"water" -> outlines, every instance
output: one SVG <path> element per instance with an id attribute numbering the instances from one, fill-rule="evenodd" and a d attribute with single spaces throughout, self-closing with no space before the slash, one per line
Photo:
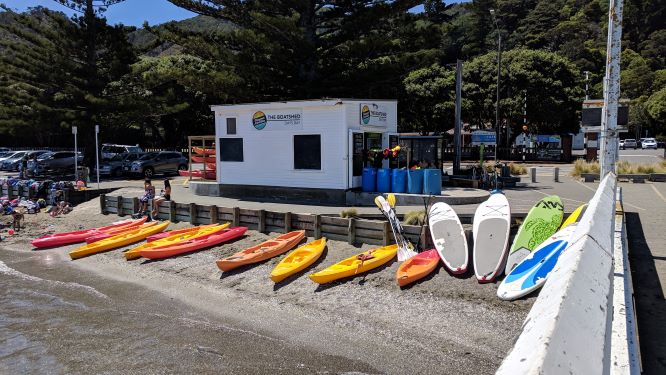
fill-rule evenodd
<path id="1" fill-rule="evenodd" d="M 43 253 L 14 253 L 0 250 L 0 374 L 141 373 L 295 373 L 368 371 L 367 365 L 289 345 L 282 340 L 265 334 L 240 329 L 193 310 L 190 306 L 132 284 L 100 279 L 93 275 L 82 274 L 77 269 Z"/>

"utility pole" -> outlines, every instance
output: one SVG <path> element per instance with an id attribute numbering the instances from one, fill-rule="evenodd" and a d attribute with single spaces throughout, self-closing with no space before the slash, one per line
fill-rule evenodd
<path id="1" fill-rule="evenodd" d="M 457 60 L 456 65 L 456 86 L 455 93 L 456 91 L 455 114 L 454 141 L 455 155 L 454 153 L 453 175 L 461 175 L 460 167 L 461 163 L 461 148 L 462 144 L 461 135 L 462 130 L 461 115 L 461 96 L 462 76 L 463 64 L 462 60 Z"/>
<path id="2" fill-rule="evenodd" d="M 495 110 L 496 114 L 496 120 L 495 124 L 496 130 L 495 160 L 496 163 L 498 159 L 498 150 L 500 143 L 500 114 L 499 110 L 500 102 L 500 91 L 501 69 L 501 34 L 498 23 L 495 13 L 495 9 L 490 9 L 491 14 L 497 31 L 498 37 L 497 69 L 496 96 Z"/>
<path id="3" fill-rule="evenodd" d="M 618 108 L 620 92 L 620 58 L 621 52 L 622 20 L 623 0 L 610 0 L 609 10 L 607 52 L 606 65 L 606 69 L 604 81 L 604 99 L 601 122 L 600 175 L 602 179 L 606 174 L 615 170 L 615 166 L 618 156 L 618 137 L 617 128 Z"/>

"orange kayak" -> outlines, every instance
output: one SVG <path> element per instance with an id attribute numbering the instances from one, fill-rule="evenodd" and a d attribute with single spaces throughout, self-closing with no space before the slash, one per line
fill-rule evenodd
<path id="1" fill-rule="evenodd" d="M 210 157 L 194 156 L 191 157 L 191 158 L 193 162 L 198 163 L 214 163 L 216 162 L 216 158 L 214 156 Z"/>
<path id="2" fill-rule="evenodd" d="M 147 227 L 157 224 L 155 221 L 147 223 L 145 222 L 148 217 L 144 217 L 144 218 L 137 220 L 128 226 L 122 227 L 117 228 L 103 232 L 96 233 L 86 238 L 86 243 L 90 244 L 98 241 L 118 235 L 130 230 Z"/>
<path id="3" fill-rule="evenodd" d="M 213 155 L 216 153 L 216 149 L 214 148 L 207 148 L 197 147 L 193 147 L 194 154 L 195 153 L 199 155 Z"/>
<path id="4" fill-rule="evenodd" d="M 402 287 L 421 279 L 425 277 L 435 270 L 439 264 L 440 258 L 436 249 L 432 249 L 420 253 L 408 259 L 400 265 L 396 273 L 396 279 L 400 287 Z"/>
<path id="5" fill-rule="evenodd" d="M 283 234 L 274 239 L 269 240 L 241 251 L 227 258 L 221 259 L 216 262 L 217 266 L 223 271 L 229 271 L 238 267 L 263 261 L 282 254 L 288 251 L 297 245 L 305 236 L 305 230 L 300 230 Z"/>

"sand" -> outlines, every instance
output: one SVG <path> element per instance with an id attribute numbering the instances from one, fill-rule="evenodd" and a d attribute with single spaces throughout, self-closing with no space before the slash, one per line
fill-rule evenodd
<path id="1" fill-rule="evenodd" d="M 443 269 L 411 287 L 400 289 L 394 281 L 398 263 L 394 261 L 365 275 L 322 286 L 313 283 L 306 275 L 352 255 L 371 248 L 368 244 L 359 247 L 336 241 L 329 241 L 326 252 L 318 262 L 305 272 L 275 285 L 269 278 L 272 269 L 282 257 L 224 274 L 216 267 L 215 260 L 277 235 L 248 231 L 245 237 L 232 243 L 199 252 L 159 261 L 134 260 L 127 262 L 118 249 L 74 261 L 69 260 L 67 252 L 77 246 L 44 250 L 38 253 L 53 255 L 73 272 L 94 273 L 100 277 L 139 285 L 186 304 L 250 335 L 261 335 L 273 338 L 285 344 L 368 364 L 361 372 L 403 373 L 446 373 L 476 374 L 494 372 L 511 347 L 534 300 L 534 296 L 513 302 L 500 301 L 496 296 L 497 284 L 478 284 L 471 272 L 459 277 L 450 275 Z M 26 228 L 17 235 L 6 238 L 0 245 L 14 251 L 31 252 L 30 240 L 44 234 L 100 226 L 120 219 L 116 215 L 100 215 L 98 199 L 76 206 L 72 213 L 58 218 L 50 218 L 46 214 L 26 215 Z M 140 190 L 123 188 L 122 196 L 138 195 Z M 187 223 L 172 224 L 171 229 L 187 227 Z"/>

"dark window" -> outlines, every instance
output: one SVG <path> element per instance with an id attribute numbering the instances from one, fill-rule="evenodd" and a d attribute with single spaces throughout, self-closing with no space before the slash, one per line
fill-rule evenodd
<path id="1" fill-rule="evenodd" d="M 228 118 L 226 119 L 227 133 L 229 135 L 235 135 L 236 133 L 236 118 Z"/>
<path id="2" fill-rule="evenodd" d="M 219 141 L 220 157 L 220 161 L 227 162 L 243 162 L 243 138 L 220 138 Z"/>
<path id="3" fill-rule="evenodd" d="M 294 135 L 294 169 L 306 169 L 321 170 L 321 135 Z"/>

